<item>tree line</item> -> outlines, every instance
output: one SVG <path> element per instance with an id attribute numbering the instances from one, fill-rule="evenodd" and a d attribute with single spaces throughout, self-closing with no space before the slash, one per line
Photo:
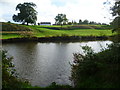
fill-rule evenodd
<path id="1" fill-rule="evenodd" d="M 36 8 L 36 4 L 35 4 L 31 2 L 30 3 L 26 2 L 22 4 L 21 3 L 16 6 L 16 10 L 17 10 L 21 11 L 16 15 L 14 14 L 12 18 L 13 18 L 13 21 L 17 22 L 21 22 L 23 24 L 28 24 L 26 25 L 31 24 L 37 25 L 36 24 L 37 18 L 37 14 L 38 12 L 34 9 Z M 104 23 L 99 23 L 92 21 L 88 21 L 87 19 L 82 21 L 80 18 L 79 22 L 77 22 L 73 20 L 70 22 L 66 16 L 66 14 L 59 14 L 54 18 L 55 20 L 55 24 L 53 25 L 62 25 L 60 26 L 65 25 L 72 25 L 87 24 L 102 25 L 107 25 Z"/>
<path id="2" fill-rule="evenodd" d="M 23 24 L 28 24 L 26 25 L 31 24 L 36 24 L 37 18 L 37 13 L 39 13 L 35 10 L 36 4 L 35 4 L 31 2 L 30 3 L 26 2 L 22 4 L 21 3 L 16 6 L 16 10 L 17 10 L 21 11 L 16 15 L 14 13 L 13 17 L 12 17 L 15 22 L 21 22 Z M 68 24 L 66 25 L 73 25 L 86 24 L 90 24 L 103 25 L 107 25 L 104 23 L 98 23 L 93 21 L 83 20 L 83 22 L 80 18 L 79 22 L 74 21 L 70 22 L 68 20 L 66 16 L 66 14 L 59 14 L 54 18 L 55 20 L 55 25 L 62 25 L 60 26 Z M 112 15 L 116 17 L 115 18 L 111 24 L 113 27 L 113 32 L 116 31 L 118 31 L 120 28 L 120 1 L 118 2 L 114 3 L 116 4 L 111 8 L 112 11 Z"/>

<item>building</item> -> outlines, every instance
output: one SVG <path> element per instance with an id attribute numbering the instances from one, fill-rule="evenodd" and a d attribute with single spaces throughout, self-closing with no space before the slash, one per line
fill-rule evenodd
<path id="1" fill-rule="evenodd" d="M 41 22 L 39 23 L 37 24 L 39 25 L 51 25 L 51 22 Z"/>

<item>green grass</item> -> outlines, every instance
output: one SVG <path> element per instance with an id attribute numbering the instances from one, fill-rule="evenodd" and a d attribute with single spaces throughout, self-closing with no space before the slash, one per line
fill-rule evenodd
<path id="1" fill-rule="evenodd" d="M 69 36 L 74 36 L 72 35 L 79 36 L 109 36 L 113 35 L 113 34 L 110 29 L 104 30 L 90 29 L 81 29 L 67 30 L 62 30 L 64 29 L 60 30 L 56 30 L 44 28 L 46 26 L 28 26 L 34 30 L 35 34 L 37 37 L 50 36 L 62 36 L 60 35 L 65 34 Z M 57 26 L 47 26 L 50 27 L 59 27 Z"/>
<path id="2" fill-rule="evenodd" d="M 75 25 L 77 26 L 73 25 L 75 26 L 71 25 L 68 25 L 62 26 L 62 29 L 61 26 L 36 26 L 38 25 L 30 26 L 22 25 L 18 25 L 15 24 L 16 27 L 17 25 L 17 30 L 19 27 L 19 26 L 21 27 L 19 28 L 24 27 L 26 31 L 29 31 L 31 30 L 33 33 L 32 32 L 33 36 L 38 37 L 46 37 L 61 36 L 65 36 L 63 35 L 70 36 L 110 36 L 114 35 L 112 32 L 110 28 L 110 26 L 100 25 Z M 21 36 L 20 34 L 14 33 L 15 34 L 11 33 L 6 33 L 8 34 L 4 33 L 7 31 L 4 31 L 3 35 L 2 33 L 2 39 L 16 38 L 20 38 Z M 12 25 L 14 25 L 13 23 L 11 26 L 11 29 L 9 30 L 8 30 L 8 27 L 7 29 L 8 31 L 11 31 L 12 29 Z M 7 26 L 2 29 L 5 30 L 6 30 L 5 28 L 8 26 L 6 25 Z M 15 30 L 14 28 L 14 32 L 16 32 Z M 28 27 L 28 30 L 27 29 Z"/>
<path id="3" fill-rule="evenodd" d="M 6 39 L 15 38 L 20 38 L 22 36 L 17 33 L 3 33 L 2 35 L 2 39 Z"/>

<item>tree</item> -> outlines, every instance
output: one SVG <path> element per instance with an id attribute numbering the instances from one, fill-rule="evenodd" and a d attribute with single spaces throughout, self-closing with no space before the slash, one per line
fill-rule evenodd
<path id="1" fill-rule="evenodd" d="M 82 24 L 82 20 L 80 18 L 79 23 L 80 24 Z"/>
<path id="2" fill-rule="evenodd" d="M 73 24 L 73 25 L 77 25 L 77 23 L 74 19 Z"/>
<path id="3" fill-rule="evenodd" d="M 12 17 L 15 22 L 22 22 L 22 24 L 28 23 L 27 24 L 28 26 L 29 23 L 34 24 L 35 24 L 37 19 L 37 11 L 33 8 L 36 7 L 36 4 L 32 3 L 25 3 L 21 4 L 21 3 L 16 6 L 16 10 L 17 10 L 21 11 L 17 14 L 19 15 L 15 15 L 14 13 L 13 17 Z"/>
<path id="4" fill-rule="evenodd" d="M 68 19 L 67 19 L 65 14 L 58 14 L 55 18 L 55 24 L 59 25 L 63 26 L 62 25 L 67 23 L 68 21 Z"/>
<path id="5" fill-rule="evenodd" d="M 83 23 L 84 24 L 89 24 L 89 21 L 88 20 L 84 20 Z"/>
<path id="6" fill-rule="evenodd" d="M 112 23 L 111 23 L 113 27 L 113 32 L 116 31 L 116 32 L 120 32 L 120 1 L 116 2 L 115 3 L 115 4 L 111 10 L 112 10 L 112 15 L 115 16 L 116 16 Z"/>
<path id="7" fill-rule="evenodd" d="M 72 22 L 68 22 L 68 25 L 72 25 Z"/>

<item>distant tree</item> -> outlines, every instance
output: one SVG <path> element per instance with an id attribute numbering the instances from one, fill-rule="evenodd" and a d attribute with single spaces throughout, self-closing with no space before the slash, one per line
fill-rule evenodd
<path id="1" fill-rule="evenodd" d="M 74 25 L 78 24 L 77 23 L 74 19 L 73 24 Z"/>
<path id="2" fill-rule="evenodd" d="M 90 21 L 89 24 L 96 25 L 97 23 L 93 21 Z"/>
<path id="3" fill-rule="evenodd" d="M 72 24 L 74 24 L 74 21 L 72 19 Z"/>
<path id="4" fill-rule="evenodd" d="M 21 4 L 21 3 L 16 6 L 16 10 L 17 10 L 21 11 L 17 14 L 19 15 L 15 15 L 14 13 L 13 17 L 12 17 L 15 22 L 22 22 L 22 24 L 28 23 L 27 24 L 28 26 L 29 23 L 34 24 L 35 24 L 37 19 L 37 11 L 33 8 L 36 7 L 36 4 L 32 3 L 33 2 L 27 3 L 28 2 Z"/>
<path id="5" fill-rule="evenodd" d="M 83 23 L 84 24 L 89 24 L 89 21 L 88 20 L 84 20 Z"/>
<path id="6" fill-rule="evenodd" d="M 101 23 L 98 23 L 98 25 L 101 25 Z M 107 25 L 107 24 L 106 23 L 106 25 Z"/>
<path id="7" fill-rule="evenodd" d="M 111 24 L 112 24 L 113 28 L 113 32 L 116 31 L 120 33 L 120 1 L 116 2 L 115 1 L 115 5 L 112 7 L 111 11 L 112 9 L 112 15 L 116 17 L 115 18 Z"/>
<path id="8" fill-rule="evenodd" d="M 79 24 L 82 24 L 83 23 L 81 19 L 79 20 Z"/>
<path id="9" fill-rule="evenodd" d="M 102 25 L 108 25 L 106 23 L 102 23 Z"/>
<path id="10" fill-rule="evenodd" d="M 69 19 L 67 19 L 65 14 L 58 14 L 55 18 L 55 24 L 63 26 L 61 25 L 66 24 L 67 24 L 68 20 Z"/>
<path id="11" fill-rule="evenodd" d="M 68 25 L 72 25 L 72 22 L 68 22 Z"/>
<path id="12" fill-rule="evenodd" d="M 8 21 L 8 23 L 11 23 L 11 21 Z"/>

